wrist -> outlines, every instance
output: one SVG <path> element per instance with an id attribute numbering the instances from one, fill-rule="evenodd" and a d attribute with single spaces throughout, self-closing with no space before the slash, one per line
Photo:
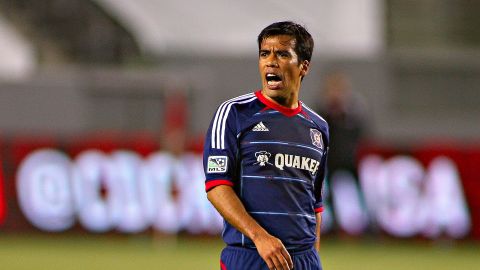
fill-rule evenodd
<path id="1" fill-rule="evenodd" d="M 260 239 L 264 239 L 268 234 L 266 231 L 262 230 L 256 230 L 252 232 L 249 237 L 254 243 L 260 240 Z"/>

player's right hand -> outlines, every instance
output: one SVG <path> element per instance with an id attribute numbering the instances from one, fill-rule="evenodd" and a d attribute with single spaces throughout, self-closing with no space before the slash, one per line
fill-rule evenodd
<path id="1" fill-rule="evenodd" d="M 254 242 L 256 246 L 258 252 L 265 262 L 270 270 L 289 270 L 293 269 L 293 263 L 290 255 L 281 241 L 277 238 L 270 235 L 264 235 L 257 238 Z"/>

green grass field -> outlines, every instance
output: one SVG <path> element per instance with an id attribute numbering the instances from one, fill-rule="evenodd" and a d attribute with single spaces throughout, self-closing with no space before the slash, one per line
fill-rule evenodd
<path id="1" fill-rule="evenodd" d="M 160 237 L 136 236 L 68 235 L 41 235 L 15 236 L 2 234 L 0 238 L 0 269 L 12 270 L 23 269 L 33 270 L 37 269 L 62 270 L 78 269 L 101 270 L 111 269 L 115 270 L 150 269 L 168 270 L 199 269 L 219 269 L 219 254 L 224 244 L 219 240 L 210 238 Z M 480 269 L 480 243 L 442 243 L 422 242 L 413 240 L 405 241 L 395 241 L 391 240 L 383 241 L 363 240 L 349 241 L 334 239 L 323 240 L 321 256 L 325 270 L 394 270 L 399 269 L 406 270 L 452 269 L 459 270 Z"/>

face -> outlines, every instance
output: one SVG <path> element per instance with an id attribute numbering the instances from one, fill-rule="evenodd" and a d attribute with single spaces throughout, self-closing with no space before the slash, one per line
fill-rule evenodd
<path id="1" fill-rule="evenodd" d="M 259 54 L 259 69 L 262 81 L 262 93 L 271 99 L 284 106 L 290 107 L 298 105 L 298 95 L 300 88 L 302 77 L 307 74 L 310 63 L 306 60 L 299 64 L 298 56 L 294 50 L 295 46 L 295 38 L 287 35 L 280 35 L 266 38 L 261 44 Z"/>

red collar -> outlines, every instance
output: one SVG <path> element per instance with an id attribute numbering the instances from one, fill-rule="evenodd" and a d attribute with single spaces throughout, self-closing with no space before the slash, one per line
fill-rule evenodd
<path id="1" fill-rule="evenodd" d="M 295 115 L 301 112 L 302 110 L 302 104 L 299 100 L 298 105 L 298 107 L 294 109 L 283 106 L 273 102 L 266 98 L 261 92 L 261 90 L 258 91 L 254 93 L 260 101 L 265 105 L 270 108 L 278 111 L 286 116 L 290 117 Z"/>

